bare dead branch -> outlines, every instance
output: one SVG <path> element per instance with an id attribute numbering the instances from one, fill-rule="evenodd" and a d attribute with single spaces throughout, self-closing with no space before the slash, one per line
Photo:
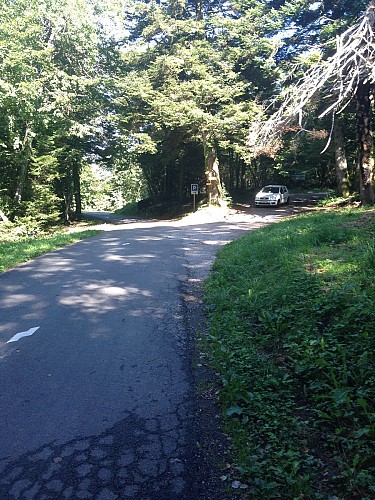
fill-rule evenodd
<path id="1" fill-rule="evenodd" d="M 375 0 L 372 0 L 363 16 L 352 26 L 336 39 L 336 51 L 333 56 L 312 66 L 296 84 L 290 86 L 285 93 L 283 101 L 278 110 L 267 119 L 263 120 L 270 108 L 276 104 L 277 98 L 263 112 L 263 117 L 259 117 L 252 125 L 249 137 L 248 144 L 251 151 L 255 156 L 268 150 L 275 153 L 281 145 L 281 137 L 286 128 L 298 119 L 300 130 L 303 130 L 303 111 L 307 104 L 323 90 L 325 91 L 325 98 L 332 102 L 328 106 L 319 116 L 320 119 L 330 113 L 336 114 L 343 111 L 353 98 L 361 82 L 375 83 Z M 295 69 L 288 75 L 289 79 L 295 71 Z"/>

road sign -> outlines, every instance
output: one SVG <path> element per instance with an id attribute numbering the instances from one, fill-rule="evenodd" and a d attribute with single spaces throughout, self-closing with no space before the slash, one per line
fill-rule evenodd
<path id="1" fill-rule="evenodd" d="M 199 189 L 198 184 L 191 184 L 191 194 L 198 194 Z"/>
<path id="2" fill-rule="evenodd" d="M 193 196 L 193 209 L 195 213 L 196 207 L 196 195 L 198 194 L 199 190 L 198 184 L 191 184 L 191 193 Z"/>

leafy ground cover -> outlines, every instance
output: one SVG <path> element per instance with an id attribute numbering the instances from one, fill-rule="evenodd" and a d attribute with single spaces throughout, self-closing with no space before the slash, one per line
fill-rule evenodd
<path id="1" fill-rule="evenodd" d="M 115 216 L 116 215 L 125 216 L 134 216 L 139 215 L 138 212 L 138 206 L 137 202 L 133 202 L 127 204 L 121 208 L 114 211 Z"/>
<path id="2" fill-rule="evenodd" d="M 204 340 L 211 364 L 220 377 L 220 398 L 227 433 L 231 436 L 234 463 L 223 477 L 223 481 L 234 480 L 248 498 L 375 498 L 375 407 L 375 212 L 361 208 L 348 208 L 302 215 L 253 232 L 220 250 L 205 288 L 206 304 L 209 320 L 209 331 Z"/>
<path id="3" fill-rule="evenodd" d="M 22 232 L 16 232 L 10 226 L 7 230 L 3 222 L 0 233 L 0 273 L 15 266 L 48 252 L 88 237 L 93 236 L 101 232 L 98 230 L 88 229 L 83 226 L 82 231 L 67 232 L 66 228 L 57 227 L 47 233 L 38 233 L 32 236 L 26 235 Z"/>

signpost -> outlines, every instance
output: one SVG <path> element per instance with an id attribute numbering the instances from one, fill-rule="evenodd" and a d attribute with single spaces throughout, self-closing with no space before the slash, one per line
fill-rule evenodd
<path id="1" fill-rule="evenodd" d="M 198 184 L 191 184 L 191 193 L 193 196 L 193 209 L 194 213 L 196 209 L 196 195 L 198 194 L 199 190 Z"/>

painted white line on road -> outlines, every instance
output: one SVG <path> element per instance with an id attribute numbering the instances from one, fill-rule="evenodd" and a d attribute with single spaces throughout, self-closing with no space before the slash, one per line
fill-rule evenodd
<path id="1" fill-rule="evenodd" d="M 33 327 L 26 331 L 18 333 L 11 338 L 11 339 L 6 342 L 8 343 L 15 342 L 24 337 L 33 335 L 39 328 L 40 327 Z"/>

